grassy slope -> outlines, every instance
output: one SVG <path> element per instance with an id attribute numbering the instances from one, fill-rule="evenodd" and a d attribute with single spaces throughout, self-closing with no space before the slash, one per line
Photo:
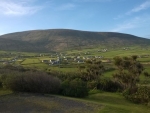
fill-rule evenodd
<path id="1" fill-rule="evenodd" d="M 42 110 L 48 111 L 59 112 L 59 110 L 60 110 L 66 113 L 68 112 L 79 113 L 123 113 L 149 113 L 150 111 L 150 107 L 148 106 L 135 104 L 131 103 L 123 98 L 123 97 L 120 93 L 116 93 L 100 92 L 93 94 L 91 94 L 87 97 L 83 99 L 78 99 L 67 97 L 57 96 L 51 95 L 47 95 L 27 94 L 15 94 L 15 95 L 10 91 L 6 91 L 0 90 L 0 100 L 4 101 L 2 106 L 0 102 L 1 107 L 5 105 L 5 107 L 9 105 L 12 106 L 7 109 L 3 108 L 3 110 L 7 111 L 11 109 L 16 110 L 25 110 L 26 107 L 28 110 L 28 112 L 37 112 L 37 107 L 41 112 Z M 11 95 L 6 95 L 6 94 L 10 94 Z M 19 109 L 17 108 L 20 107 Z"/>
<path id="2" fill-rule="evenodd" d="M 150 110 L 149 106 L 135 104 L 131 103 L 123 98 L 123 96 L 119 93 L 114 93 L 102 92 L 104 93 L 99 93 L 91 95 L 88 98 L 87 96 L 87 100 L 98 102 L 98 103 L 103 105 L 104 106 L 102 110 L 101 109 L 99 113 L 111 113 L 109 112 L 114 113 L 149 113 L 150 111 Z"/>
<path id="3" fill-rule="evenodd" d="M 10 111 L 17 112 L 36 112 L 42 113 L 40 112 L 49 113 L 68 113 L 72 112 L 73 113 L 97 113 L 99 109 L 100 107 L 101 109 L 101 105 L 93 102 L 77 99 L 65 97 L 52 95 L 43 95 L 37 94 L 19 93 L 15 94 L 11 93 L 8 95 L 4 95 L 3 91 L 0 90 L 0 112 L 12 112 Z M 1 102 L 2 100 L 2 104 Z"/>

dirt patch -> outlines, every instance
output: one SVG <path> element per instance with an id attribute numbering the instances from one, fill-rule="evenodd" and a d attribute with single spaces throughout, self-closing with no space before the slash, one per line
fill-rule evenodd
<path id="1" fill-rule="evenodd" d="M 36 112 L 45 113 L 94 113 L 98 111 L 98 110 L 102 108 L 102 106 L 101 105 L 90 102 L 85 102 L 78 100 L 70 99 L 62 97 L 54 96 L 45 95 L 33 94 L 19 93 L 21 94 L 13 94 L 2 96 L 0 96 L 0 113 L 38 113 Z"/>

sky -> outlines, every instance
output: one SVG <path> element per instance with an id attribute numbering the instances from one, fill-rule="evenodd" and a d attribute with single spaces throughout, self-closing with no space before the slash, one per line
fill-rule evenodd
<path id="1" fill-rule="evenodd" d="M 104 32 L 118 32 L 123 33 L 130 34 L 150 39 L 150 0 L 0 0 L 0 35 L 16 32 L 32 30 L 56 29 L 72 29 L 85 31 Z"/>

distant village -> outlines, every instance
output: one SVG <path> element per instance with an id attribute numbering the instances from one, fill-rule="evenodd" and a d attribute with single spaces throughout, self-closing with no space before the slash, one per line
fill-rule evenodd
<path id="1" fill-rule="evenodd" d="M 34 58 L 38 58 L 41 63 L 45 63 L 49 65 L 67 64 L 78 63 L 85 63 L 86 60 L 94 59 L 98 59 L 105 63 L 111 63 L 112 61 L 112 59 L 106 58 L 103 56 L 99 54 L 102 52 L 108 52 L 110 51 L 106 48 L 102 49 L 99 49 L 95 51 L 96 53 L 97 51 L 98 55 L 94 55 L 89 51 L 77 53 L 78 52 L 74 53 L 68 53 L 70 54 L 62 53 L 42 53 L 38 54 L 38 53 L 35 55 L 27 55 L 26 53 L 26 55 L 19 53 L 11 53 L 11 52 L 0 54 L 0 64 L 6 65 L 7 64 L 16 64 L 21 65 L 21 61 L 22 62 L 27 59 Z M 149 55 L 139 55 L 138 57 L 140 58 L 149 57 L 150 57 Z M 125 47 L 121 49 L 126 51 L 130 49 L 129 47 Z"/>
<path id="2" fill-rule="evenodd" d="M 111 60 L 109 59 L 105 59 L 104 56 L 97 56 L 91 55 L 91 53 L 87 51 L 87 52 L 81 54 L 73 53 L 68 55 L 64 53 L 60 53 L 46 54 L 43 53 L 32 56 L 33 55 L 21 55 L 20 53 L 18 54 L 9 53 L 1 54 L 0 59 L 0 64 L 5 64 L 3 65 L 10 64 L 14 64 L 16 62 L 22 62 L 26 59 L 33 58 L 37 58 L 42 62 L 40 63 L 45 63 L 49 65 L 67 64 L 76 63 L 85 63 L 86 60 L 95 59 L 99 59 L 103 61 L 101 62 L 111 62 Z M 103 50 L 97 50 L 97 52 L 106 52 L 109 50 L 105 49 L 101 49 Z"/>

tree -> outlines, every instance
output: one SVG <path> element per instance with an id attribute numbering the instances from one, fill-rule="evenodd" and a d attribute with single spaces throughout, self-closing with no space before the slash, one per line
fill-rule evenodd
<path id="1" fill-rule="evenodd" d="M 87 83 L 83 81 L 80 79 L 74 79 L 72 80 L 66 80 L 62 82 L 61 87 L 61 94 L 63 95 L 75 97 L 83 97 L 88 96 L 88 92 Z"/>
<path id="2" fill-rule="evenodd" d="M 147 84 L 148 82 L 149 77 L 150 79 L 150 73 L 149 73 L 145 71 L 143 74 L 144 74 L 145 78 L 145 79 L 144 83 Z"/>
<path id="3" fill-rule="evenodd" d="M 91 83 L 93 88 L 97 87 L 98 81 L 99 83 L 100 77 L 101 77 L 103 72 L 104 72 L 105 69 L 104 66 L 101 61 L 94 59 L 92 60 L 87 60 L 85 65 L 85 69 L 84 67 L 83 71 L 81 71 L 81 79 L 87 82 L 88 82 L 89 86 L 91 86 Z"/>
<path id="4" fill-rule="evenodd" d="M 124 88 L 124 90 L 127 89 L 129 89 L 130 94 L 131 93 L 136 91 L 134 91 L 137 87 L 137 82 L 139 82 L 139 77 L 142 72 L 144 69 L 141 63 L 137 61 L 137 56 L 133 55 L 135 56 L 127 57 L 115 57 L 114 60 L 114 64 L 116 65 L 118 72 L 114 74 L 113 75 L 113 76 L 117 82 L 121 84 Z"/>
<path id="5" fill-rule="evenodd" d="M 150 74 L 148 72 L 144 72 L 144 76 L 147 78 L 150 78 Z"/>

